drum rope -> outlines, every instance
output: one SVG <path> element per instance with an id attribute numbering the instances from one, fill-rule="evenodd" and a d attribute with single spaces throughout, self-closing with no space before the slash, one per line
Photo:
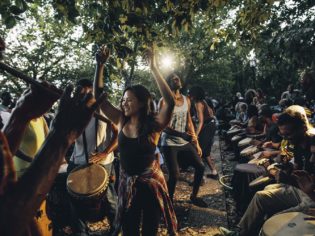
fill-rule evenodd
<path id="1" fill-rule="evenodd" d="M 225 183 L 224 179 L 229 178 L 233 176 L 232 174 L 227 174 L 229 175 L 224 175 L 219 178 L 219 183 L 225 188 L 229 190 L 233 190 L 233 187 L 230 186 Z"/>

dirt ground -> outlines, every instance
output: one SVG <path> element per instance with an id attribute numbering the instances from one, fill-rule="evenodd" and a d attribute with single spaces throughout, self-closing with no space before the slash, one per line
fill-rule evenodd
<path id="1" fill-rule="evenodd" d="M 174 206 L 179 224 L 179 235 L 183 236 L 194 235 L 218 235 L 219 233 L 218 227 L 222 226 L 227 227 L 229 226 L 228 221 L 229 223 L 228 215 L 234 216 L 231 214 L 227 214 L 227 205 L 231 210 L 235 209 L 231 206 L 228 206 L 227 201 L 229 201 L 233 206 L 233 201 L 230 197 L 226 199 L 227 192 L 219 182 L 217 179 L 205 178 L 205 184 L 201 187 L 199 195 L 201 197 L 207 202 L 208 206 L 207 208 L 201 208 L 191 204 L 189 200 L 192 188 L 189 184 L 193 179 L 193 169 L 189 168 L 187 172 L 182 172 L 180 180 L 177 184 L 174 201 Z M 222 163 L 224 142 L 219 140 L 219 136 L 216 136 L 211 155 L 215 160 L 217 169 L 220 176 L 223 174 L 222 170 L 226 172 L 226 166 L 229 166 L 231 163 L 224 161 Z M 159 235 L 167 235 L 166 229 L 161 228 Z M 209 170 L 207 166 L 205 176 Z"/>

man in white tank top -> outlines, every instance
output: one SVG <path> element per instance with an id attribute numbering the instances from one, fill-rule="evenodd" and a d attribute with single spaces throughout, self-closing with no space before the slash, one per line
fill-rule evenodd
<path id="1" fill-rule="evenodd" d="M 193 204 L 202 207 L 207 207 L 207 204 L 202 199 L 197 197 L 198 192 L 200 187 L 205 167 L 200 157 L 202 153 L 195 132 L 190 113 L 190 108 L 191 104 L 189 98 L 181 94 L 180 90 L 182 87 L 180 78 L 175 74 L 171 74 L 167 79 L 167 81 L 174 94 L 175 106 L 171 120 L 167 128 L 162 132 L 161 139 L 161 144 L 162 150 L 169 172 L 168 188 L 172 201 L 177 181 L 179 177 L 179 163 L 185 162 L 195 168 L 193 187 L 192 193 L 190 198 Z M 163 105 L 163 100 L 161 100 L 159 104 L 159 110 Z"/>
<path id="2" fill-rule="evenodd" d="M 115 179 L 113 176 L 115 175 L 113 163 L 114 159 L 114 155 L 113 151 L 117 148 L 118 142 L 118 132 L 116 126 L 106 119 L 102 120 L 93 117 L 90 121 L 83 133 L 75 142 L 75 144 L 73 152 L 69 162 L 68 171 L 69 172 L 74 168 L 81 165 L 85 165 L 87 162 L 92 163 L 97 163 L 103 166 L 106 170 L 111 179 Z M 96 71 L 94 80 L 94 84 L 90 81 L 86 79 L 82 79 L 78 81 L 78 85 L 82 87 L 83 90 L 93 91 L 95 98 L 98 98 L 102 92 L 104 86 L 103 77 L 104 64 L 107 60 L 109 56 L 109 51 L 107 51 L 106 47 L 102 47 L 96 54 Z M 108 218 L 112 231 L 113 227 L 113 223 L 116 213 L 118 197 L 114 186 L 114 182 L 111 180 L 106 190 L 105 198 L 106 204 L 106 217 Z M 73 222 L 76 233 L 83 233 L 89 230 L 84 222 L 74 216 Z M 104 113 L 99 108 L 98 112 L 102 115 Z M 73 214 L 76 215 L 75 209 Z"/>

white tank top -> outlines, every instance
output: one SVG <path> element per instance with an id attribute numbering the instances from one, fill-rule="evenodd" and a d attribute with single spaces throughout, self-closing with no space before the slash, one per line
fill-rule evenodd
<path id="1" fill-rule="evenodd" d="M 182 95 L 184 101 L 182 105 L 180 106 L 175 106 L 173 112 L 171 120 L 168 126 L 173 129 L 182 133 L 186 132 L 187 124 L 188 108 L 188 104 L 186 96 Z M 189 142 L 180 137 L 167 134 L 163 132 L 161 136 L 161 145 L 164 146 L 180 146 L 184 145 L 188 143 Z"/>

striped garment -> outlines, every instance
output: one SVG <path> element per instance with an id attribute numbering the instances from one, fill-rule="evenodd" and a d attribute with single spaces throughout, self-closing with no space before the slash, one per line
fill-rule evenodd
<path id="1" fill-rule="evenodd" d="M 120 175 L 118 195 L 118 210 L 114 224 L 115 226 L 115 233 L 112 235 L 118 235 L 121 228 L 122 221 L 124 214 L 130 206 L 136 191 L 135 184 L 137 180 L 148 185 L 156 197 L 156 198 L 159 203 L 166 227 L 168 228 L 169 235 L 178 235 L 177 230 L 177 221 L 173 206 L 168 194 L 168 191 L 164 176 L 157 161 L 154 161 L 151 166 L 147 169 L 140 175 L 129 176 L 121 167 L 120 170 Z"/>

